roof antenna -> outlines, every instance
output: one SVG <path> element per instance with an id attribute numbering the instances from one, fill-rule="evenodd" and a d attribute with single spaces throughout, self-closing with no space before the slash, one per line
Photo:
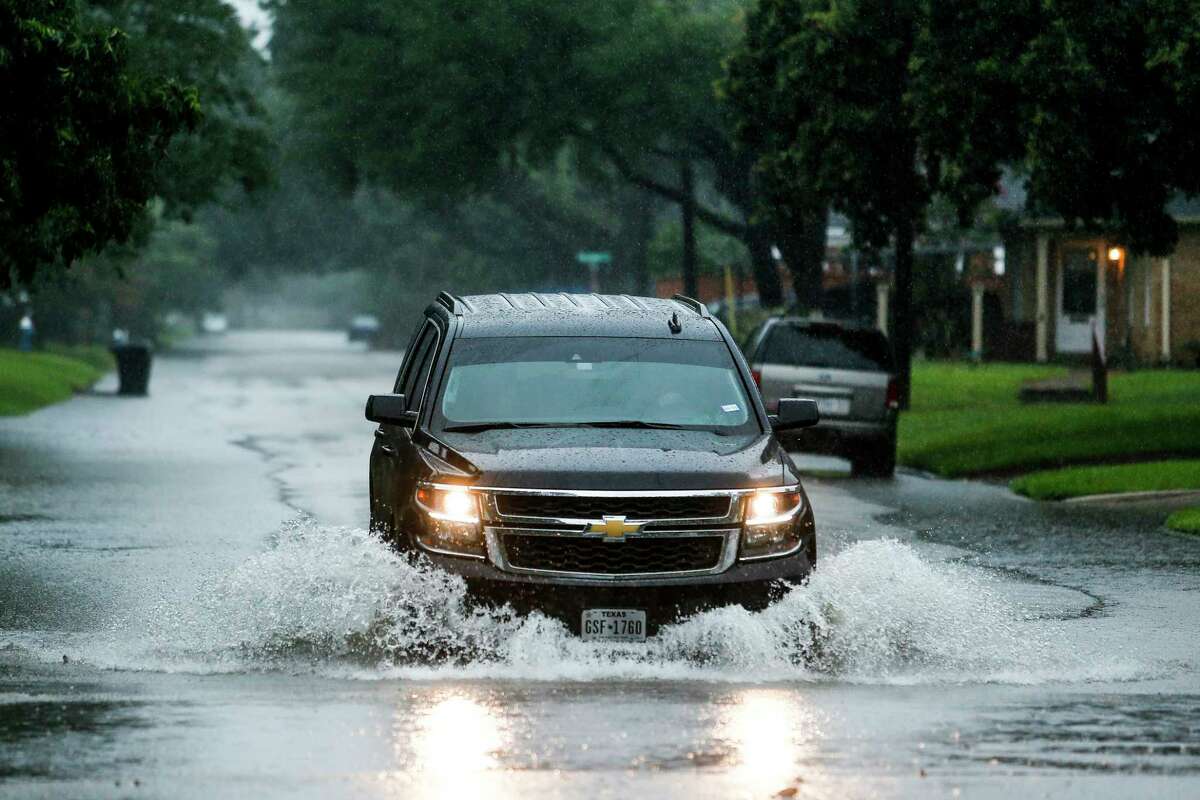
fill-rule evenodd
<path id="1" fill-rule="evenodd" d="M 668 323 L 669 330 L 674 334 L 679 334 L 682 330 L 682 326 L 676 312 L 673 312 Z"/>

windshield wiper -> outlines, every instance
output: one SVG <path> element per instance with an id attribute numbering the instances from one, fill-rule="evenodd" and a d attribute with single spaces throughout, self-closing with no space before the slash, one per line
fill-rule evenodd
<path id="1" fill-rule="evenodd" d="M 610 421 L 601 421 L 576 423 L 579 427 L 600 428 L 616 428 L 649 429 L 682 430 L 693 429 L 689 426 L 669 423 L 648 422 L 641 420 L 612 420 Z"/>
<path id="2" fill-rule="evenodd" d="M 577 422 L 515 422 L 497 421 L 472 423 L 444 426 L 444 432 L 477 432 L 498 429 L 563 428 L 618 428 L 641 429 L 682 430 L 695 430 L 697 427 L 667 423 L 649 422 L 641 420 L 613 420 L 611 421 Z M 705 427 L 700 429 L 713 432 L 718 431 Z"/>
<path id="3" fill-rule="evenodd" d="M 442 430 L 446 432 L 476 432 L 497 429 L 555 428 L 566 427 L 574 427 L 575 423 L 527 422 L 522 423 L 501 421 L 491 421 L 444 426 Z"/>

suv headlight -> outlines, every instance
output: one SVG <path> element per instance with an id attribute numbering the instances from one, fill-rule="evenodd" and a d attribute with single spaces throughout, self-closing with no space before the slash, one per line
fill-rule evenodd
<path id="1" fill-rule="evenodd" d="M 744 522 L 740 557 L 744 560 L 764 558 L 786 554 L 799 548 L 802 534 L 799 517 L 803 507 L 803 495 L 798 491 L 758 491 L 746 497 L 743 513 Z"/>
<path id="2" fill-rule="evenodd" d="M 424 519 L 415 536 L 419 543 L 430 551 L 481 558 L 486 556 L 486 547 L 483 536 L 478 495 L 464 488 L 438 488 L 422 486 L 417 488 L 415 499 Z"/>

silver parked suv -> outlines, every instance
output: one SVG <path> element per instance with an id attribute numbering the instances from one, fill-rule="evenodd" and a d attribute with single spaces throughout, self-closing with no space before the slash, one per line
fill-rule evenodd
<path id="1" fill-rule="evenodd" d="M 744 351 L 769 413 L 774 413 L 780 398 L 800 397 L 816 399 L 821 416 L 818 426 L 789 437 L 788 445 L 802 451 L 837 455 L 850 460 L 854 474 L 883 477 L 892 476 L 895 467 L 898 390 L 890 345 L 886 337 L 876 329 L 831 321 L 777 316 L 764 322 L 750 337 Z"/>

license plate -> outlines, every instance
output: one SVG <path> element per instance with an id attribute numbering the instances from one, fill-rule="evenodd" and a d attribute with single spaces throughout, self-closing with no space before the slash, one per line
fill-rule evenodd
<path id="1" fill-rule="evenodd" d="M 823 415 L 840 415 L 842 416 L 850 414 L 850 400 L 845 398 L 818 398 L 816 401 L 819 413 Z"/>
<path id="2" fill-rule="evenodd" d="M 582 640 L 590 641 L 644 642 L 646 638 L 646 612 L 642 610 L 622 609 L 587 609 L 582 612 Z"/>

